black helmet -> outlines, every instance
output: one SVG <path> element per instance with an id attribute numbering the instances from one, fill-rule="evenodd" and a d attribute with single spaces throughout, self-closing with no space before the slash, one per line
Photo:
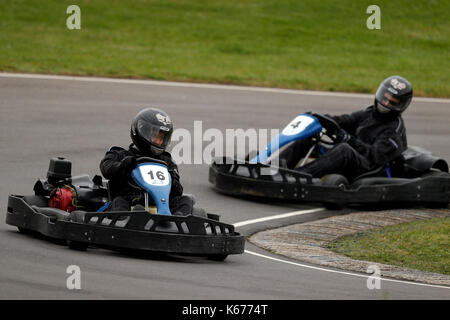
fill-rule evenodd
<path id="1" fill-rule="evenodd" d="M 409 81 L 404 78 L 400 76 L 395 75 L 388 78 L 383 81 L 380 85 L 376 93 L 375 98 L 375 106 L 380 113 L 384 113 L 393 112 L 401 113 L 406 110 L 410 103 L 412 99 L 413 95 L 413 91 L 412 86 Z"/>
<path id="2" fill-rule="evenodd" d="M 170 142 L 173 129 L 173 125 L 171 120 L 165 112 L 156 108 L 147 108 L 140 111 L 133 120 L 131 126 L 131 139 L 138 149 L 143 153 L 147 153 L 150 151 L 151 154 L 158 155 L 165 151 L 166 148 Z"/>

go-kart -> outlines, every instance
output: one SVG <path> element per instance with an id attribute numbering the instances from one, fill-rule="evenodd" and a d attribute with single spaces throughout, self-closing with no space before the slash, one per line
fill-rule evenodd
<path id="1" fill-rule="evenodd" d="M 345 205 L 360 204 L 380 204 L 423 205 L 437 207 L 447 207 L 450 201 L 450 177 L 448 165 L 446 161 L 421 148 L 411 146 L 398 158 L 385 165 L 365 173 L 351 180 L 339 174 L 330 174 L 319 179 L 293 169 L 299 168 L 309 161 L 319 158 L 329 149 L 340 142 L 338 133 L 342 132 L 339 126 L 331 117 L 307 113 L 296 116 L 267 147 L 252 156 L 251 152 L 243 159 L 224 157 L 215 157 L 209 169 L 209 180 L 219 192 L 230 195 L 255 198 L 282 199 L 294 201 L 323 203 L 326 207 L 338 209 Z M 282 165 L 275 165 L 279 152 L 294 141 L 309 139 L 311 148 L 305 151 L 295 168 L 289 169 Z"/>
<path id="2" fill-rule="evenodd" d="M 37 232 L 47 237 L 67 242 L 71 249 L 85 250 L 89 246 L 102 247 L 121 250 L 126 249 L 207 257 L 212 260 L 222 261 L 230 254 L 241 254 L 244 250 L 244 237 L 235 231 L 233 225 L 222 223 L 218 214 L 207 213 L 203 209 L 194 207 L 192 213 L 184 216 L 171 213 L 169 206 L 169 195 L 171 187 L 171 177 L 164 162 L 150 158 L 139 158 L 137 167 L 132 171 L 129 182 L 133 187 L 141 189 L 145 196 L 145 206 L 136 206 L 129 211 L 107 211 L 111 198 L 107 181 L 97 174 L 91 181 L 89 175 L 71 176 L 71 162 L 63 158 L 52 158 L 50 162 L 47 179 L 39 179 L 34 186 L 35 195 L 9 195 L 6 223 L 17 227 L 21 233 Z M 65 211 L 50 204 L 61 200 L 65 202 L 66 192 L 70 192 L 69 207 L 73 209 Z"/>

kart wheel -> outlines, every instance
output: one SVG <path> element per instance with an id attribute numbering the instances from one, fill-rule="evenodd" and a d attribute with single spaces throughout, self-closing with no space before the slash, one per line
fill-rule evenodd
<path id="1" fill-rule="evenodd" d="M 209 260 L 216 261 L 224 261 L 228 256 L 228 254 L 212 254 L 214 255 L 210 255 L 207 257 Z"/>
<path id="2" fill-rule="evenodd" d="M 345 190 L 349 188 L 349 183 L 346 177 L 343 176 L 339 174 L 331 174 L 325 176 L 322 181 L 322 185 L 329 186 L 334 186 L 339 188 L 343 190 Z M 329 203 L 325 202 L 324 205 L 328 210 L 341 210 L 344 206 L 344 204 L 340 203 Z"/>
<path id="3" fill-rule="evenodd" d="M 339 174 L 331 174 L 325 176 L 322 181 L 322 185 L 331 186 L 336 186 L 344 190 L 348 189 L 349 185 L 347 178 Z"/>
<path id="4" fill-rule="evenodd" d="M 340 203 L 323 203 L 326 209 L 334 211 L 335 210 L 340 210 L 344 208 L 344 205 Z"/>
<path id="5" fill-rule="evenodd" d="M 84 222 L 84 217 L 86 212 L 84 211 L 79 210 L 75 210 L 70 213 L 70 221 L 75 222 L 85 223 Z"/>
<path id="6" fill-rule="evenodd" d="M 430 202 L 425 204 L 425 207 L 433 209 L 444 209 L 448 208 L 449 204 L 449 202 Z"/>
<path id="7" fill-rule="evenodd" d="M 18 227 L 19 232 L 22 234 L 23 234 L 27 235 L 32 233 L 32 230 L 27 229 L 22 227 Z"/>
<path id="8" fill-rule="evenodd" d="M 195 217 L 208 218 L 207 214 L 205 210 L 201 208 L 194 207 L 192 211 L 192 215 L 197 216 Z"/>
<path id="9" fill-rule="evenodd" d="M 73 250 L 80 251 L 86 251 L 88 247 L 88 244 L 81 242 L 76 241 L 72 241 L 68 240 L 67 243 L 69 248 Z"/>
<path id="10" fill-rule="evenodd" d="M 421 178 L 432 177 L 449 177 L 449 175 L 447 172 L 439 171 L 431 171 L 422 175 Z M 439 203 L 434 202 L 432 203 L 428 203 L 427 202 L 426 207 L 435 209 L 444 208 L 448 208 L 449 204 L 449 202 L 437 202 Z"/>

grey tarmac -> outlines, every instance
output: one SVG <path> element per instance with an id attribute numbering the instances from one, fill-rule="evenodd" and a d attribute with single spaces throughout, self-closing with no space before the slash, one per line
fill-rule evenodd
<path id="1" fill-rule="evenodd" d="M 224 90 L 217 88 L 153 85 L 135 83 L 118 83 L 44 79 L 5 78 L 0 76 L 0 162 L 2 166 L 0 173 L 0 209 L 5 215 L 8 194 L 30 194 L 36 178 L 45 176 L 49 158 L 60 155 L 69 158 L 73 163 L 72 173 L 99 174 L 99 161 L 111 145 L 127 146 L 129 142 L 129 127 L 132 117 L 143 107 L 153 105 L 161 107 L 171 115 L 176 127 L 192 130 L 194 120 L 202 120 L 204 128 L 280 128 L 296 114 L 311 110 L 321 113 L 343 113 L 353 111 L 372 103 L 370 96 L 340 96 L 244 90 Z M 0 222 L 0 299 L 309 299 L 450 299 L 450 290 L 384 281 L 380 290 L 368 290 L 365 278 L 297 266 L 246 254 L 230 257 L 224 262 L 215 262 L 198 258 L 147 256 L 130 256 L 108 250 L 94 249 L 83 252 L 71 251 L 66 247 L 48 241 L 19 234 L 16 229 L 4 223 L 4 214 Z M 180 165 L 182 181 L 186 192 L 196 195 L 198 204 L 211 212 L 220 214 L 225 222 L 231 223 L 315 207 L 310 205 L 265 201 L 259 202 L 229 197 L 216 193 L 208 182 L 208 165 Z M 450 103 L 429 101 L 414 101 L 405 116 L 410 144 L 422 146 L 450 160 L 449 136 Z M 245 226 L 238 230 L 247 236 L 265 229 L 296 223 L 300 223 L 348 213 L 344 211 L 321 212 Z M 79 265 L 81 272 L 81 290 L 67 290 L 66 285 L 68 265 Z M 266 255 L 277 257 L 247 242 L 246 249 Z"/>

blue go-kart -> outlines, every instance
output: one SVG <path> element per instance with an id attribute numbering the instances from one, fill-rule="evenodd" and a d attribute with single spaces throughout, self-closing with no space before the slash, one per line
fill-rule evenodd
<path id="1" fill-rule="evenodd" d="M 234 226 L 220 222 L 219 215 L 207 213 L 203 209 L 194 207 L 192 214 L 184 216 L 172 214 L 169 207 L 169 197 L 171 186 L 171 178 L 165 163 L 159 160 L 150 158 L 138 158 L 138 165 L 132 172 L 129 183 L 145 193 L 145 206 L 135 207 L 130 211 L 113 212 L 106 210 L 111 200 L 107 182 L 97 175 L 91 180 L 88 175 L 71 176 L 71 162 L 63 158 L 50 159 L 50 164 L 46 179 L 39 179 L 34 186 L 34 195 L 9 195 L 6 223 L 17 227 L 21 233 L 38 233 L 50 238 L 65 242 L 73 249 L 84 250 L 90 246 L 103 247 L 111 249 L 134 249 L 162 253 L 204 256 L 214 260 L 222 261 L 230 254 L 240 254 L 244 252 L 245 238 L 234 230 Z M 57 190 L 71 190 L 71 207 L 75 209 L 69 212 L 50 206 L 49 202 Z M 63 193 L 57 193 L 61 198 Z"/>
<path id="2" fill-rule="evenodd" d="M 438 207 L 447 207 L 450 201 L 450 177 L 448 165 L 446 161 L 421 148 L 410 146 L 400 157 L 385 165 L 365 173 L 351 180 L 339 174 L 329 174 L 320 179 L 314 178 L 311 175 L 294 170 L 309 162 L 321 157 L 329 149 L 339 142 L 340 127 L 332 118 L 322 115 L 304 113 L 295 117 L 267 147 L 255 154 L 249 153 L 245 159 L 232 159 L 225 157 L 214 158 L 209 170 L 209 180 L 219 192 L 235 196 L 245 196 L 253 198 L 280 199 L 304 202 L 313 202 L 322 203 L 330 209 L 338 209 L 345 205 L 362 204 L 379 204 L 416 205 Z M 312 146 L 304 151 L 295 168 L 289 169 L 275 161 L 282 149 L 297 140 L 310 140 L 304 145 Z"/>

